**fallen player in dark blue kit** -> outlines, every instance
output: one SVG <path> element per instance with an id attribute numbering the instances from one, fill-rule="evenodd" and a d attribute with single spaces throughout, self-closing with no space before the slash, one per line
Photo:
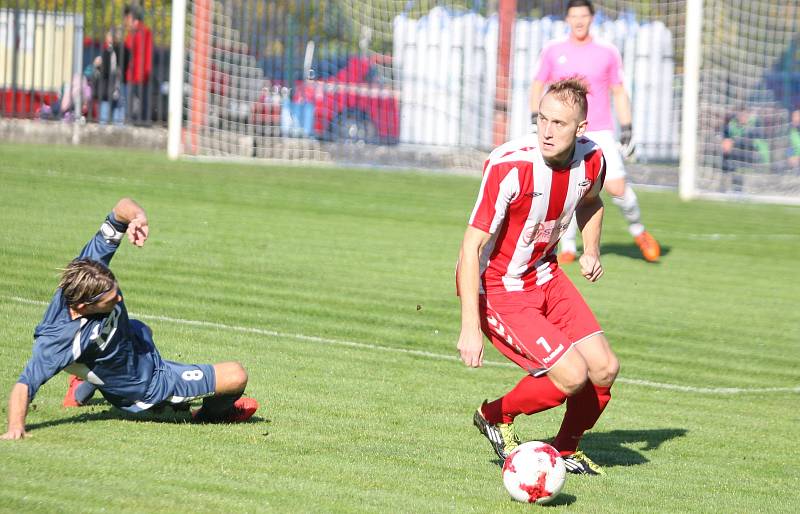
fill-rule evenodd
<path id="1" fill-rule="evenodd" d="M 32 355 L 11 392 L 8 404 L 8 428 L 2 439 L 20 439 L 26 436 L 25 423 L 28 407 L 41 385 L 62 370 L 81 378 L 72 378 L 64 405 L 81 405 L 97 390 L 113 405 L 128 412 L 137 413 L 165 406 L 186 406 L 191 400 L 203 398 L 203 406 L 192 415 L 196 422 L 239 422 L 248 420 L 258 408 L 258 401 L 242 396 L 249 376 L 239 362 L 226 362 L 215 364 L 183 364 L 162 359 L 154 344 L 151 329 L 141 321 L 130 319 L 116 278 L 108 267 L 124 236 L 136 247 L 143 246 L 150 232 L 145 211 L 133 200 L 122 198 L 77 258 L 66 266 L 52 300 L 34 333 L 35 340 Z"/>

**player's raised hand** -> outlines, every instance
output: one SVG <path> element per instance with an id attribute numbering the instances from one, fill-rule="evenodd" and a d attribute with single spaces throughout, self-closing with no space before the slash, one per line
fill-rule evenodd
<path id="1" fill-rule="evenodd" d="M 597 281 L 603 274 L 603 269 L 598 255 L 588 254 L 584 254 L 580 257 L 579 261 L 581 269 L 581 273 L 585 278 L 591 282 Z"/>
<path id="2" fill-rule="evenodd" d="M 471 330 L 466 330 L 462 329 L 457 346 L 461 359 L 468 367 L 481 367 L 482 363 L 484 346 L 483 342 L 483 338 L 480 330 L 475 331 Z"/>
<path id="3" fill-rule="evenodd" d="M 142 247 L 147 239 L 149 234 L 149 228 L 148 221 L 145 214 L 141 212 L 129 222 L 127 230 L 127 235 L 130 242 L 135 246 Z"/>
<path id="4" fill-rule="evenodd" d="M 129 198 L 123 198 L 118 201 L 113 210 L 114 216 L 119 222 L 126 223 L 128 227 L 126 232 L 129 240 L 132 244 L 139 247 L 143 246 L 149 235 L 149 229 L 147 217 L 143 208 L 133 200 Z"/>

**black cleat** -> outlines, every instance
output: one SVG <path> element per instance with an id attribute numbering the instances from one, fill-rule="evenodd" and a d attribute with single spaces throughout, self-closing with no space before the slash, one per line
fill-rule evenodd
<path id="1" fill-rule="evenodd" d="M 606 474 L 604 470 L 590 459 L 581 451 L 577 451 L 571 455 L 562 456 L 567 472 L 572 474 L 593 475 L 604 475 Z"/>
<path id="2" fill-rule="evenodd" d="M 495 425 L 489 423 L 483 416 L 480 407 L 475 413 L 473 417 L 473 423 L 486 438 L 488 439 L 497 455 L 503 460 L 507 459 L 508 454 L 520 445 L 520 440 L 515 430 L 513 423 L 499 423 Z"/>

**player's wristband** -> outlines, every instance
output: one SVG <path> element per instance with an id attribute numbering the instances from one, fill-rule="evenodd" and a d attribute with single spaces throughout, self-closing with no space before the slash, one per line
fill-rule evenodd
<path id="1" fill-rule="evenodd" d="M 117 220 L 111 212 L 106 218 L 102 224 L 99 231 L 107 243 L 110 244 L 119 245 L 127 230 L 127 224 L 122 223 Z"/>

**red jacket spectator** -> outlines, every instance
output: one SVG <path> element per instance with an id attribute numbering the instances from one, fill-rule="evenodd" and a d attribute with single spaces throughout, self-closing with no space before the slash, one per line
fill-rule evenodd
<path id="1" fill-rule="evenodd" d="M 126 82 L 130 84 L 145 84 L 149 79 L 152 68 L 152 34 L 150 29 L 141 21 L 137 21 L 132 31 L 127 34 L 125 41 L 125 46 L 129 49 L 131 57 L 131 61 L 126 71 Z"/>

